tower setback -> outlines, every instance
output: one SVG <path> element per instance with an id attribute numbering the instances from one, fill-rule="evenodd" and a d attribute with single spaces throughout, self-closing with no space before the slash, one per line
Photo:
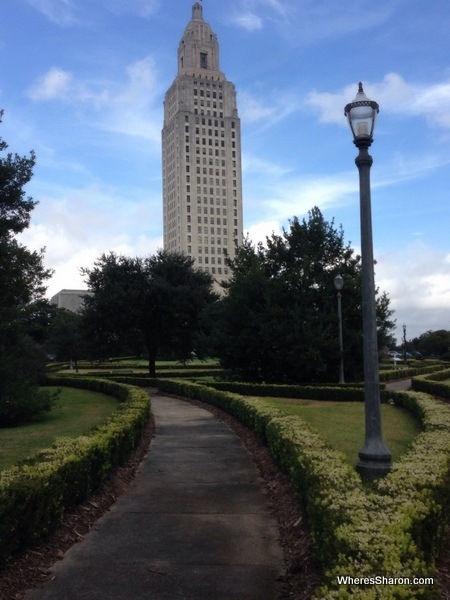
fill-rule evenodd
<path id="1" fill-rule="evenodd" d="M 234 257 L 236 246 L 242 243 L 243 218 L 242 212 L 241 135 L 237 108 L 235 87 L 220 70 L 218 41 L 209 24 L 203 20 L 203 6 L 197 1 L 192 8 L 192 17 L 185 30 L 178 48 L 178 74 L 165 96 L 164 109 L 164 124 L 162 133 L 163 198 L 164 248 L 169 251 L 183 252 L 194 259 L 196 266 L 210 273 L 218 284 L 228 278 L 229 270 L 225 264 L 225 256 Z"/>

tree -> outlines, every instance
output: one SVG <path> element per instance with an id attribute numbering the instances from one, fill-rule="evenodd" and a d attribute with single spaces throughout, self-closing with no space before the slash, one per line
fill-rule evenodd
<path id="1" fill-rule="evenodd" d="M 326 221 L 318 208 L 313 208 L 301 223 L 295 216 L 282 235 L 273 235 L 267 239 L 267 248 L 260 244 L 254 247 L 247 240 L 237 252 L 235 259 L 228 262 L 234 276 L 226 286 L 227 296 L 222 300 L 215 344 L 216 352 L 224 367 L 242 375 L 267 381 L 336 381 L 339 361 L 337 309 L 334 277 L 341 273 L 345 282 L 343 293 L 343 326 L 345 334 L 345 363 L 347 376 L 356 379 L 362 377 L 362 331 L 360 257 L 355 255 L 350 245 L 345 243 L 343 230 Z M 380 302 L 379 319 L 380 336 L 384 338 L 393 326 L 389 319 L 391 313 L 387 296 L 383 295 Z"/>
<path id="2" fill-rule="evenodd" d="M 82 315 L 62 308 L 56 308 L 51 322 L 48 327 L 48 335 L 45 342 L 45 346 L 49 355 L 53 355 L 58 360 L 73 360 L 77 369 L 77 363 L 80 358 L 84 357 L 86 353 L 82 325 Z"/>
<path id="3" fill-rule="evenodd" d="M 429 356 L 431 355 L 442 358 L 450 359 L 450 331 L 444 330 L 429 331 L 412 340 L 412 345 L 425 356 Z"/>
<path id="4" fill-rule="evenodd" d="M 155 255 L 144 258 L 131 258 L 114 254 L 103 255 L 97 260 L 92 269 L 83 269 L 89 289 L 94 295 L 86 297 L 83 318 L 109 348 L 115 349 L 126 344 L 143 344 L 148 355 L 150 376 L 156 376 L 155 362 L 158 354 L 163 348 L 169 349 L 177 359 L 187 359 L 195 349 L 200 327 L 202 311 L 218 297 L 212 292 L 212 279 L 210 275 L 194 268 L 192 259 L 182 254 L 159 251 Z"/>
<path id="5" fill-rule="evenodd" d="M 43 249 L 39 252 L 31 252 L 17 241 L 16 236 L 29 226 L 31 212 L 36 204 L 32 199 L 26 196 L 24 186 L 31 180 L 36 155 L 31 151 L 29 158 L 10 153 L 0 159 L 0 419 L 3 424 L 13 424 L 36 414 L 38 404 L 45 408 L 46 404 L 43 393 L 38 392 L 37 385 L 43 369 L 36 367 L 37 350 L 30 339 L 26 337 L 27 329 L 26 325 L 34 311 L 37 302 L 41 300 L 46 288 L 44 282 L 52 273 L 43 266 Z M 0 152 L 6 151 L 8 145 L 0 138 Z M 0 123 L 3 112 L 0 110 Z"/>

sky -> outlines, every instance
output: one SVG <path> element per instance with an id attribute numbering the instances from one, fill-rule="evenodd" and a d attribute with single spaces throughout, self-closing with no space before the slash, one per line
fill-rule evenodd
<path id="1" fill-rule="evenodd" d="M 380 111 L 370 152 L 374 161 L 371 172 L 373 236 L 377 286 L 389 295 L 397 323 L 397 338 L 400 343 L 404 323 L 408 340 L 429 330 L 450 329 L 450 4 L 447 0 L 379 0 L 375 3 L 345 0 L 203 0 L 203 15 L 219 38 L 221 69 L 236 86 L 242 135 L 244 231 L 254 243 L 286 228 L 294 215 L 303 220 L 311 208 L 318 205 L 326 219 L 344 227 L 345 239 L 358 252 L 360 247 L 358 174 L 354 161 L 357 154 L 344 114 L 344 106 L 355 98 L 360 80 L 368 97 L 379 102 Z M 34 148 L 37 160 L 33 178 L 25 190 L 37 203 L 30 226 L 19 239 L 33 251 L 45 246 L 45 266 L 54 270 L 47 292 L 49 297 L 64 289 L 86 288 L 80 268 L 90 268 L 100 255 L 112 251 L 129 256 L 147 256 L 162 247 L 161 135 L 164 95 L 177 73 L 177 47 L 192 13 L 193 0 L 0 0 L 0 106 L 4 111 L 0 134 L 12 151 L 24 155 Z"/>

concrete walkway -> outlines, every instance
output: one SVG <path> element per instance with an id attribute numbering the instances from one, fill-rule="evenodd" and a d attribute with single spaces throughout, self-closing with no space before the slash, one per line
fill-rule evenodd
<path id="1" fill-rule="evenodd" d="M 156 434 L 149 451 L 130 490 L 122 496 L 108 513 L 102 517 L 82 542 L 73 546 L 53 568 L 53 580 L 25 594 L 27 600 L 276 600 L 278 593 L 277 577 L 283 571 L 283 557 L 276 522 L 270 512 L 263 484 L 256 467 L 240 440 L 226 425 L 207 411 L 177 399 L 161 396 L 152 396 L 152 406 L 156 423 Z"/>
<path id="2" fill-rule="evenodd" d="M 405 378 L 407 379 L 396 380 L 389 382 L 386 384 L 386 388 L 389 389 L 397 391 L 409 390 L 411 387 L 411 378 Z"/>

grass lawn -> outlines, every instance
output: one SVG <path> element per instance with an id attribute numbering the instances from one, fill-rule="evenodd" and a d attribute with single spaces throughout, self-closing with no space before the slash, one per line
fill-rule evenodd
<path id="1" fill-rule="evenodd" d="M 330 446 L 343 452 L 351 463 L 355 465 L 358 460 L 358 452 L 364 443 L 364 404 L 360 402 L 329 402 L 309 400 L 294 400 L 283 398 L 261 398 L 261 400 L 282 409 L 287 413 L 299 416 L 309 423 L 312 427 L 320 433 Z M 392 454 L 393 461 L 397 460 L 406 451 L 416 435 L 420 430 L 420 426 L 416 419 L 406 410 L 392 405 L 382 404 L 381 408 L 383 436 Z"/>
<path id="2" fill-rule="evenodd" d="M 72 388 L 63 388 L 52 410 L 48 413 L 44 413 L 39 421 L 12 428 L 0 428 L 0 446 L 2 450 L 0 456 L 0 471 L 10 467 L 40 450 L 50 447 L 57 437 L 66 436 L 72 437 L 86 434 L 94 427 L 102 422 L 117 409 L 118 402 L 115 398 L 96 392 Z M 55 391 L 56 387 L 46 388 Z"/>

